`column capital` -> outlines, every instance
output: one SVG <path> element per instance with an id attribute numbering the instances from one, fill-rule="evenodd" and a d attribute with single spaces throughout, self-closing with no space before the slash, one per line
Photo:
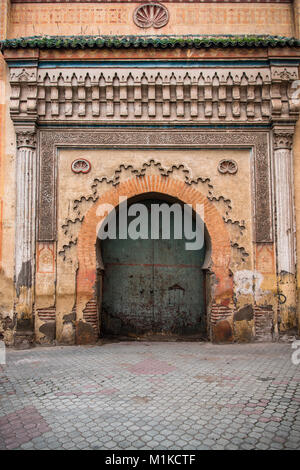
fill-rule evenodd
<path id="1" fill-rule="evenodd" d="M 273 140 L 274 150 L 282 149 L 286 149 L 290 150 L 292 148 L 294 132 L 294 128 L 290 127 L 277 127 L 277 126 L 273 128 Z"/>
<path id="2" fill-rule="evenodd" d="M 16 131 L 17 148 L 25 148 L 23 147 L 32 148 L 36 148 L 36 131 L 35 127 L 25 128 L 26 127 L 22 128 L 17 128 Z"/>

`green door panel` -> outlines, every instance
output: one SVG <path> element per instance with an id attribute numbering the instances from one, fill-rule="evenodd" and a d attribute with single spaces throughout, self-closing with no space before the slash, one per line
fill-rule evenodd
<path id="1" fill-rule="evenodd" d="M 205 335 L 206 328 L 204 319 L 203 272 L 201 268 L 204 262 L 205 248 L 201 250 L 186 250 L 186 240 L 184 237 L 180 239 L 166 239 L 153 240 L 154 246 L 154 319 L 156 331 L 168 333 L 185 334 L 190 334 L 199 333 Z M 171 234 L 174 233 L 174 221 L 171 215 Z M 162 236 L 162 231 L 160 226 L 160 236 Z M 193 228 L 195 230 L 195 220 Z"/>
<path id="2" fill-rule="evenodd" d="M 205 248 L 195 251 L 185 249 L 185 239 L 150 240 L 150 212 L 149 210 L 148 227 L 148 240 L 122 240 L 118 238 L 118 231 L 116 240 L 102 240 L 101 245 L 102 256 L 105 269 L 103 280 L 101 323 L 102 334 L 120 335 L 154 333 L 179 334 L 196 334 L 205 335 L 205 326 L 204 281 L 202 268 L 205 252 Z M 151 202 L 158 204 L 162 202 L 157 200 L 142 201 L 150 209 Z M 171 218 L 171 236 L 173 233 L 173 222 Z"/>

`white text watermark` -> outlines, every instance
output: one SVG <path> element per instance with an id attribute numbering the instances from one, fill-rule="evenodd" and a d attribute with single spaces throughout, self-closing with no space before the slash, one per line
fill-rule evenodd
<path id="1" fill-rule="evenodd" d="M 185 239 L 185 250 L 199 250 L 203 248 L 204 244 L 204 204 L 196 204 L 194 212 L 192 205 L 175 203 L 171 204 L 163 203 L 152 203 L 149 205 L 141 203 L 135 203 L 128 206 L 126 196 L 120 196 L 118 208 L 118 212 L 113 205 L 105 203 L 98 206 L 96 214 L 99 217 L 103 217 L 102 221 L 97 225 L 97 237 L 102 240 L 109 239 L 130 239 L 134 240 L 143 239 Z"/>

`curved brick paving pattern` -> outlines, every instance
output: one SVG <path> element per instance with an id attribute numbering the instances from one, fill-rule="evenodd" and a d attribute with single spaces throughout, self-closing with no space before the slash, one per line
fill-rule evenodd
<path id="1" fill-rule="evenodd" d="M 7 351 L 8 362 L 0 371 L 0 449 L 176 449 L 180 450 L 211 449 L 300 449 L 300 367 L 291 363 L 291 345 L 277 343 L 218 346 L 207 343 L 155 343 L 121 342 L 97 346 L 57 347 L 41 347 L 26 351 Z"/>

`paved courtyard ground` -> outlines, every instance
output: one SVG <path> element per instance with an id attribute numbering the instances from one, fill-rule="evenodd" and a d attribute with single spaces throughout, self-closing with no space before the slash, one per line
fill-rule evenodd
<path id="1" fill-rule="evenodd" d="M 24 351 L 9 350 L 7 354 L 7 364 L 0 369 L 0 449 L 159 449 L 178 450 L 213 449 L 300 449 L 300 365 L 293 365 L 291 358 L 292 350 L 290 344 L 273 343 L 233 345 L 213 345 L 209 343 L 183 342 L 117 342 L 100 346 L 40 347 Z"/>

